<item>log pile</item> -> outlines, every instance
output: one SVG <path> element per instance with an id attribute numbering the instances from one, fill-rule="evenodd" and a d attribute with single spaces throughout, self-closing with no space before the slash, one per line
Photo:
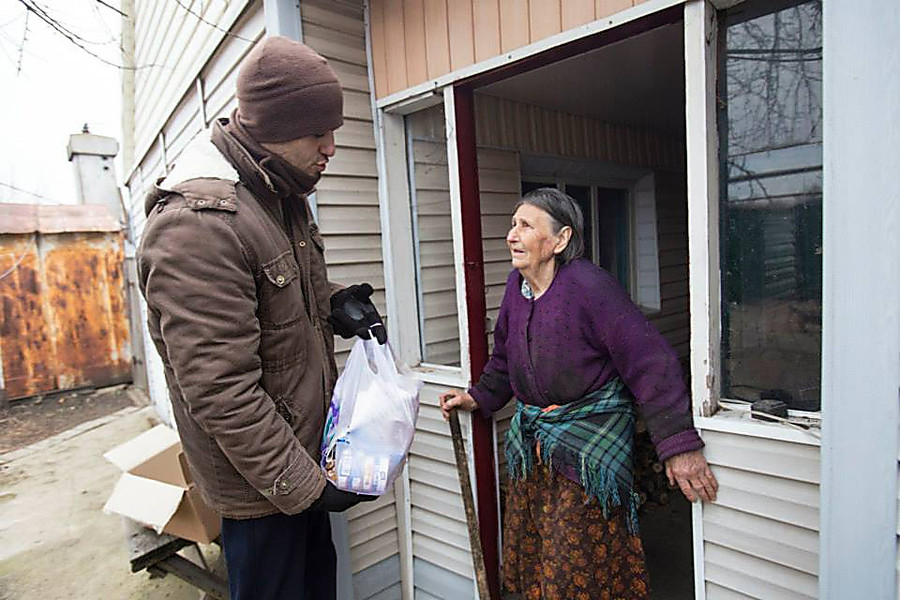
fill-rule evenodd
<path id="1" fill-rule="evenodd" d="M 643 420 L 638 419 L 635 430 L 635 490 L 639 495 L 641 509 L 649 503 L 661 506 L 667 505 L 678 490 L 669 485 L 664 466 L 659 460 Z"/>

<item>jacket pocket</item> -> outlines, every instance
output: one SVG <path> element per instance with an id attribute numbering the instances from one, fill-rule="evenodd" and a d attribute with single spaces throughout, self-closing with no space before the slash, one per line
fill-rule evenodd
<path id="1" fill-rule="evenodd" d="M 299 275 L 299 267 L 289 249 L 262 265 L 263 276 L 259 285 L 258 314 L 262 329 L 276 329 L 289 326 L 305 315 L 304 300 Z"/>

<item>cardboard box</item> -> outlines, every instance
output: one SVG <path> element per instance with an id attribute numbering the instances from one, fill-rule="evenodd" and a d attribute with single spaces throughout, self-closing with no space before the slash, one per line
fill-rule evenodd
<path id="1" fill-rule="evenodd" d="M 209 543 L 220 535 L 221 519 L 203 501 L 191 478 L 178 435 L 175 431 L 164 425 L 158 425 L 152 429 L 106 453 L 104 457 L 121 469 L 123 473 L 104 507 L 104 512 L 119 514 L 152 528 L 158 533 L 166 533 L 200 543 Z"/>

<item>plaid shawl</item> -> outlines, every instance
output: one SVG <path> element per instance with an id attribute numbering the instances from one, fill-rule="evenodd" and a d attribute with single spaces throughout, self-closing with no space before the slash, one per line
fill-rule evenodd
<path id="1" fill-rule="evenodd" d="M 537 448 L 540 454 L 539 460 L 556 469 L 573 469 L 586 492 L 600 501 L 605 516 L 612 507 L 623 506 L 627 507 L 629 527 L 632 533 L 637 533 L 637 497 L 633 490 L 633 453 L 634 431 L 633 399 L 628 389 L 619 378 L 614 378 L 598 390 L 573 403 L 553 408 L 549 410 L 519 402 L 506 437 L 506 458 L 510 478 L 517 480 L 526 478 L 534 466 Z"/>

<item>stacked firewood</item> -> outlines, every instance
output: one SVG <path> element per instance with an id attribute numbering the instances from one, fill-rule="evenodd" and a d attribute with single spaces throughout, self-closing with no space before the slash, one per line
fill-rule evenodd
<path id="1" fill-rule="evenodd" d="M 641 508 L 649 502 L 658 505 L 666 505 L 672 500 L 675 490 L 669 485 L 664 466 L 659 460 L 657 454 L 643 420 L 638 419 L 635 430 L 635 490 L 639 495 Z"/>

